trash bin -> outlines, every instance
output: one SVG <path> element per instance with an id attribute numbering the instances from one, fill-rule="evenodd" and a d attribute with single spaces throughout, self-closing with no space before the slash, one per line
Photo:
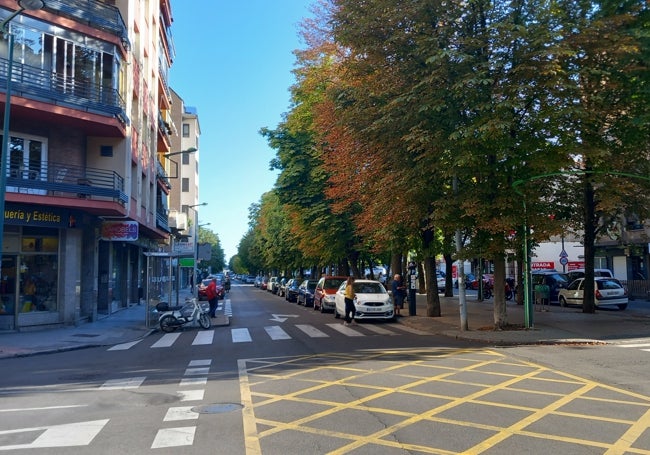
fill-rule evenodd
<path id="1" fill-rule="evenodd" d="M 535 286 L 534 290 L 535 294 L 535 305 L 541 305 L 543 311 L 544 305 L 550 305 L 550 287 L 545 284 L 540 284 Z"/>

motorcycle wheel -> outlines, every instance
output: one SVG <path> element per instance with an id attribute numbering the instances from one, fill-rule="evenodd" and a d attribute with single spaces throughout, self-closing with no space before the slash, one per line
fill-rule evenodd
<path id="1" fill-rule="evenodd" d="M 506 292 L 505 296 L 506 300 L 512 300 L 514 296 L 514 295 L 513 291 L 509 290 L 511 291 L 506 291 Z"/>
<path id="2" fill-rule="evenodd" d="M 177 320 L 173 315 L 164 315 L 160 320 L 159 324 L 162 331 L 166 333 L 170 333 L 175 331 L 178 327 Z"/>
<path id="3" fill-rule="evenodd" d="M 199 318 L 199 322 L 200 326 L 204 329 L 209 329 L 211 325 L 211 320 L 207 313 L 202 313 Z"/>

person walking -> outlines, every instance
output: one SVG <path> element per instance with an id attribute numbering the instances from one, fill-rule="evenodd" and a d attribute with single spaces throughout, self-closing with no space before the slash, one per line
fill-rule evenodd
<path id="1" fill-rule="evenodd" d="M 216 317 L 216 311 L 218 303 L 218 294 L 216 284 L 216 278 L 212 278 L 206 289 L 206 296 L 208 300 L 210 308 L 210 317 L 212 318 Z"/>
<path id="2" fill-rule="evenodd" d="M 392 293 L 394 305 L 395 316 L 401 316 L 400 311 L 403 308 L 406 289 L 403 281 L 401 275 L 395 274 L 393 279 L 392 286 Z"/>
<path id="3" fill-rule="evenodd" d="M 355 279 L 354 277 L 348 277 L 346 284 L 344 297 L 345 305 L 345 310 L 344 325 L 348 325 L 357 323 L 354 321 L 355 310 L 356 312 L 354 302 L 355 294 L 353 286 Z"/>

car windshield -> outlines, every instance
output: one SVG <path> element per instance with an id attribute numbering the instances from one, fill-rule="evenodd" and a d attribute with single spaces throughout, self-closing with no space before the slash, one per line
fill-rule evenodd
<path id="1" fill-rule="evenodd" d="M 338 289 L 341 284 L 346 280 L 342 279 L 325 279 L 324 284 L 324 288 L 331 289 Z"/>
<path id="2" fill-rule="evenodd" d="M 370 282 L 363 282 L 359 283 L 355 282 L 354 285 L 354 289 L 355 293 L 360 294 L 379 294 L 386 293 L 385 289 L 380 283 Z"/>

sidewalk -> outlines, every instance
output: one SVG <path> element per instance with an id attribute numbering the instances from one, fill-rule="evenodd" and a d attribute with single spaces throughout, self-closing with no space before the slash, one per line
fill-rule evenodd
<path id="1" fill-rule="evenodd" d="M 468 330 L 461 330 L 461 323 L 459 297 L 440 297 L 442 317 L 426 317 L 426 295 L 418 294 L 416 300 L 416 316 L 409 316 L 407 303 L 398 322 L 421 330 L 445 335 L 454 338 L 485 342 L 494 345 L 590 343 L 602 343 L 613 342 L 619 339 L 632 339 L 650 336 L 650 302 L 637 300 L 629 302 L 628 308 L 623 311 L 603 309 L 597 310 L 595 314 L 586 314 L 578 307 L 545 306 L 543 310 L 538 306 L 532 310 L 532 328 L 525 328 L 525 313 L 523 305 L 518 305 L 513 301 L 507 302 L 507 321 L 510 326 L 508 330 L 494 331 L 493 299 L 482 302 L 477 301 L 476 293 L 468 293 L 466 300 L 466 309 Z"/>
<path id="2" fill-rule="evenodd" d="M 493 300 L 478 302 L 475 294 L 469 293 L 466 303 L 468 330 L 460 330 L 459 297 L 440 297 L 442 317 L 426 317 L 426 295 L 418 294 L 416 301 L 416 316 L 408 316 L 408 304 L 402 311 L 403 316 L 397 319 L 399 323 L 427 332 L 494 345 L 597 343 L 614 342 L 618 339 L 632 339 L 650 336 L 650 301 L 631 301 L 626 311 L 608 310 L 599 310 L 594 314 L 585 314 L 578 308 L 546 307 L 547 311 L 533 310 L 533 328 L 524 329 L 524 307 L 513 302 L 507 302 L 508 321 L 512 330 L 494 331 Z M 64 327 L 46 330 L 0 333 L 0 359 L 63 351 L 89 347 L 108 346 L 137 340 L 155 331 L 158 327 L 146 328 L 145 305 L 133 305 L 100 320 L 75 327 Z M 224 313 L 224 306 L 221 300 L 217 318 L 212 320 L 213 326 L 228 326 L 231 320 Z"/>
<path id="3" fill-rule="evenodd" d="M 138 340 L 159 329 L 157 325 L 146 327 L 146 305 L 142 304 L 128 307 L 90 323 L 85 323 L 78 326 L 67 326 L 50 329 L 27 331 L 0 333 L 0 358 L 18 357 L 79 349 L 89 347 L 108 346 Z M 212 326 L 226 326 L 230 324 L 230 319 L 224 312 L 223 300 L 220 300 L 217 317 L 212 319 Z M 191 297 L 189 290 L 180 290 L 179 300 L 184 301 L 185 297 Z M 192 327 L 187 326 L 179 330 L 197 330 Z"/>

